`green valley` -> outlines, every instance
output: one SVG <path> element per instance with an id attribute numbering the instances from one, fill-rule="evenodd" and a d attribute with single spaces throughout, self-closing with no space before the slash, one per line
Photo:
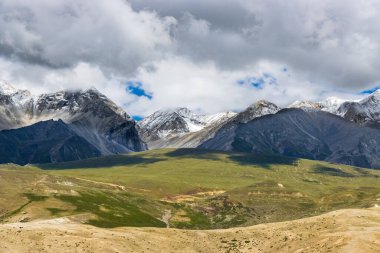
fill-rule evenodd
<path id="1" fill-rule="evenodd" d="M 217 152 L 198 149 L 161 149 L 123 155 L 116 155 L 65 163 L 21 166 L 8 164 L 0 166 L 0 218 L 2 223 L 23 222 L 34 220 L 69 216 L 78 221 L 100 227 L 120 227 L 124 226 L 145 227 L 167 227 L 197 229 L 210 229 L 225 228 L 296 219 L 312 216 L 338 209 L 351 208 L 365 208 L 380 204 L 380 171 L 310 160 L 271 156 L 256 156 L 245 153 Z"/>

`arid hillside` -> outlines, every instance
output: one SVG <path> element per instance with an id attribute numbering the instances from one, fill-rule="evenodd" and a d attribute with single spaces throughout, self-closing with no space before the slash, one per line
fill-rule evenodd
<path id="1" fill-rule="evenodd" d="M 376 207 L 368 209 L 348 209 L 335 211 L 319 216 L 286 222 L 271 223 L 242 228 L 238 228 L 215 230 L 184 230 L 161 228 L 125 228 L 106 229 L 78 223 L 75 218 L 60 218 L 49 220 L 34 221 L 27 223 L 16 223 L 4 224 L 0 226 L 0 252 L 7 252 L 206 252 L 326 252 L 380 252 L 380 207 Z"/>

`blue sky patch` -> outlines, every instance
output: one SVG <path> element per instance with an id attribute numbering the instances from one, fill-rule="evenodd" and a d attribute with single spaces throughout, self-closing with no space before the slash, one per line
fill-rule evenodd
<path id="1" fill-rule="evenodd" d="M 379 89 L 380 89 L 380 86 L 375 86 L 377 87 L 374 87 L 370 89 L 360 91 L 359 94 L 364 94 L 362 95 L 367 94 L 371 94 Z"/>
<path id="2" fill-rule="evenodd" d="M 140 121 L 144 118 L 142 116 L 134 115 L 132 115 L 132 118 L 137 121 Z"/>
<path id="3" fill-rule="evenodd" d="M 255 88 L 257 89 L 261 89 L 263 88 L 265 83 L 263 79 L 260 78 L 260 79 L 252 81 L 250 84 L 251 85 Z"/>
<path id="4" fill-rule="evenodd" d="M 244 78 L 246 79 L 241 79 L 237 81 L 237 84 L 242 85 L 249 85 L 256 89 L 262 89 L 266 86 L 264 85 L 276 85 L 277 83 L 277 79 L 272 75 L 268 73 L 264 73 L 262 76 L 258 77 L 253 77 L 255 76 Z"/>
<path id="5" fill-rule="evenodd" d="M 150 101 L 153 97 L 150 93 L 145 91 L 142 87 L 143 86 L 141 82 L 137 81 L 128 81 L 127 84 L 127 89 L 129 93 L 135 95 L 139 97 L 147 97 Z"/>

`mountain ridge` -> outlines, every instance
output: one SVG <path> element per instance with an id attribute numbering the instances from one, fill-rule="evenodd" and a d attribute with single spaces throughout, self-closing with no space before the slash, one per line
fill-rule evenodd
<path id="1" fill-rule="evenodd" d="M 103 155 L 122 153 L 146 150 L 146 145 L 141 139 L 137 130 L 136 122 L 121 108 L 97 90 L 93 88 L 85 90 L 67 91 L 61 91 L 53 93 L 34 95 L 27 91 L 15 89 L 8 84 L 3 82 L 0 86 L 0 130 L 15 129 L 31 126 L 40 122 L 51 120 L 61 120 L 71 126 L 71 130 L 89 142 L 93 146 Z"/>
<path id="2" fill-rule="evenodd" d="M 31 163 L 47 163 L 77 160 L 93 157 L 100 156 L 101 152 L 96 147 L 92 145 L 84 138 L 76 134 L 76 132 L 68 125 L 61 120 L 49 120 L 39 122 L 30 126 L 22 127 L 17 129 L 5 130 L 0 131 L 0 155 L 0 163 L 12 163 L 24 165 Z"/>
<path id="3" fill-rule="evenodd" d="M 253 120 L 247 123 L 231 122 L 222 127 L 215 135 L 214 137 L 201 144 L 199 148 L 211 149 L 227 151 L 232 151 L 247 152 L 264 155 L 267 154 L 274 154 L 340 163 L 363 167 L 375 168 L 380 169 L 380 129 L 366 127 L 327 112 L 319 111 L 306 111 L 296 108 L 283 109 L 276 114 L 268 115 Z"/>
<path id="4" fill-rule="evenodd" d="M 367 167 L 380 167 L 380 163 L 376 157 L 380 155 L 377 145 L 377 135 L 380 130 L 380 90 L 360 100 L 354 101 L 346 101 L 335 97 L 331 97 L 319 102 L 297 101 L 284 108 L 279 107 L 273 103 L 265 100 L 259 100 L 240 112 L 225 112 L 209 115 L 199 114 L 183 107 L 158 111 L 136 123 L 124 110 L 94 88 L 76 91 L 63 91 L 35 96 L 28 91 L 15 89 L 7 83 L 0 81 L 0 130 L 20 128 L 37 125 L 41 122 L 52 120 L 61 120 L 77 136 L 84 139 L 102 155 L 117 154 L 161 148 L 194 148 L 199 147 L 213 149 L 246 151 L 266 154 L 270 153 L 338 162 Z M 353 142 L 346 144 L 344 139 L 352 138 Z M 336 141 L 337 145 L 333 144 L 326 136 Z M 290 113 L 295 115 L 291 117 L 282 116 Z M 277 119 L 271 121 L 267 118 Z M 352 148 L 347 150 L 344 146 Z M 256 135 L 261 131 L 261 136 Z M 253 145 L 256 141 L 258 146 Z M 333 128 L 335 133 L 331 134 Z"/>

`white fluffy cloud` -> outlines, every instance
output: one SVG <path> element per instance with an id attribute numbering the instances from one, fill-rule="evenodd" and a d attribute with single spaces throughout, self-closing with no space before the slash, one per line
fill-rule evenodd
<path id="1" fill-rule="evenodd" d="M 143 96 L 135 98 L 127 107 L 138 115 L 146 115 L 153 112 L 158 108 L 170 108 L 184 106 L 196 111 L 212 113 L 228 110 L 239 111 L 257 100 L 264 99 L 275 102 L 282 106 L 286 105 L 291 101 L 300 100 L 306 98 L 317 100 L 321 98 L 336 95 L 352 98 L 354 94 L 347 94 L 343 91 L 334 89 L 307 81 L 308 77 L 291 69 L 286 68 L 281 64 L 263 61 L 240 70 L 221 70 L 212 62 L 200 63 L 196 64 L 185 58 L 173 58 L 166 60 L 158 61 L 148 68 L 140 68 L 135 78 L 143 83 L 143 88 L 153 96 L 151 100 Z M 256 88 L 251 84 L 255 82 L 259 84 Z"/>
<path id="2" fill-rule="evenodd" d="M 123 106 L 129 113 L 144 116 L 160 108 L 185 106 L 208 113 L 226 110 L 239 110 L 259 99 L 268 99 L 283 106 L 297 99 L 322 99 L 331 95 L 353 97 L 358 91 L 379 85 L 380 79 L 380 45 L 380 31 L 378 27 L 380 20 L 380 0 L 355 1 L 351 0 L 292 1 L 268 0 L 239 1 L 233 0 L 179 1 L 163 0 L 81 0 L 37 0 L 33 1 L 13 0 L 0 0 L 0 78 L 8 80 L 21 88 L 27 88 L 37 93 L 68 89 L 88 88 L 94 86 Z M 141 88 L 153 95 L 152 99 L 127 93 L 126 83 L 129 79 L 142 82 Z M 267 76 L 275 79 L 275 83 L 265 79 L 263 85 L 256 87 L 249 82 Z"/>
<path id="3" fill-rule="evenodd" d="M 44 65 L 55 68 L 69 67 L 83 61 L 98 65 L 111 72 L 125 73 L 132 72 L 144 62 L 160 57 L 165 48 L 171 46 L 171 38 L 168 33 L 170 25 L 175 21 L 170 18 L 161 18 L 153 12 L 142 11 L 136 12 L 123 0 L 102 1 L 98 0 L 56 0 L 52 1 L 40 0 L 31 1 L 15 0 L 2 0 L 0 4 L 1 13 L 0 22 L 0 52 L 5 55 L 34 64 Z"/>

